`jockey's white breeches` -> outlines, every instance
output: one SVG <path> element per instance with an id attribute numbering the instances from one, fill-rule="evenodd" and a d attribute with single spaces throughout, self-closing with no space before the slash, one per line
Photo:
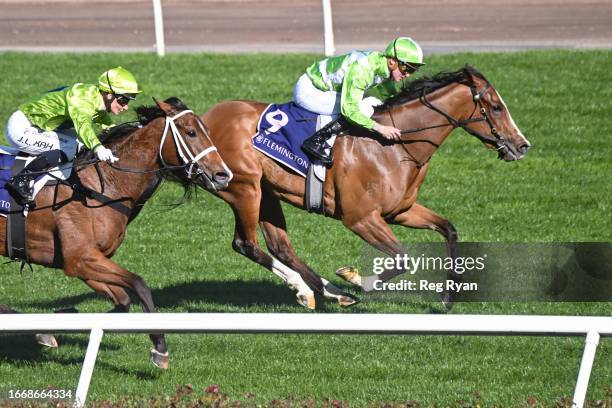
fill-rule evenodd
<path id="1" fill-rule="evenodd" d="M 38 155 L 46 151 L 53 150 L 60 150 L 66 154 L 68 160 L 72 160 L 76 154 L 78 147 L 78 140 L 74 129 L 65 129 L 60 132 L 56 131 L 45 131 L 37 127 L 31 123 L 24 113 L 18 110 L 12 114 L 9 118 L 6 129 L 6 138 L 9 144 L 23 152 L 33 155 Z"/>
<path id="2" fill-rule="evenodd" d="M 307 74 L 303 74 L 298 80 L 294 87 L 294 102 L 303 108 L 322 115 L 329 115 L 336 118 L 340 113 L 341 105 L 341 93 L 333 91 L 322 91 L 315 87 Z M 360 103 L 360 109 L 362 113 L 368 117 L 372 116 L 374 112 L 374 107 L 383 103 L 375 97 L 365 97 Z"/>

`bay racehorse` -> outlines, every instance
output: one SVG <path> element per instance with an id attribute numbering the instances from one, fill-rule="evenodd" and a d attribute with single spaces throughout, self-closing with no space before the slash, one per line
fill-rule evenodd
<path id="1" fill-rule="evenodd" d="M 350 127 L 337 139 L 333 148 L 334 163 L 328 171 L 324 187 L 325 215 L 341 220 L 345 226 L 375 248 L 391 256 L 404 255 L 404 250 L 390 228 L 389 223 L 414 228 L 432 229 L 442 234 L 446 240 L 450 256 L 456 257 L 457 231 L 449 221 L 419 203 L 416 197 L 428 171 L 429 160 L 453 129 L 460 127 L 497 152 L 500 158 L 506 161 L 520 160 L 531 146 L 516 125 L 499 93 L 476 68 L 467 66 L 459 70 L 413 81 L 399 94 L 376 109 L 373 119 L 382 124 L 391 125 L 403 130 L 402 142 L 388 141 L 367 130 Z M 280 199 L 304 210 L 305 179 L 299 175 L 254 149 L 251 144 L 258 121 L 267 104 L 251 101 L 226 101 L 216 105 L 202 116 L 211 131 L 211 137 L 235 176 L 228 190 L 216 193 L 232 207 L 235 217 L 234 249 L 280 276 L 297 292 L 298 302 L 310 308 L 315 306 L 313 291 L 338 300 L 343 307 L 353 304 L 358 300 L 335 287 L 308 267 L 296 254 L 289 239 Z M 343 278 L 369 291 L 377 279 L 388 280 L 404 271 L 392 270 L 362 278 L 355 269 L 345 268 L 338 271 Z M 272 257 L 264 252 L 258 244 L 257 229 L 258 223 Z M 442 299 L 449 309 L 452 305 L 452 296 L 446 293 Z M 451 271 L 448 278 L 460 281 L 460 276 Z"/>
<path id="2" fill-rule="evenodd" d="M 169 177 L 181 183 L 187 188 L 194 184 L 210 191 L 219 191 L 227 187 L 231 174 L 209 137 L 208 130 L 202 121 L 177 98 L 171 98 L 164 102 L 157 102 L 158 106 L 137 108 L 140 125 L 120 125 L 110 129 L 100 140 L 121 160 L 116 164 L 99 163 L 80 154 L 73 166 L 78 178 L 77 182 L 45 187 L 37 196 L 34 209 L 29 211 L 26 227 L 28 262 L 53 268 L 63 269 L 66 275 L 80 279 L 96 292 L 108 296 L 115 306 L 114 312 L 127 312 L 132 302 L 126 290 L 135 294 L 142 306 L 144 312 L 156 312 L 150 289 L 140 276 L 125 269 L 110 259 L 124 240 L 126 229 L 164 178 Z M 154 347 L 150 353 L 154 364 L 161 368 L 168 368 L 168 354 L 164 334 L 150 334 Z M 0 216 L 0 255 L 6 256 L 6 218 Z M 91 191 L 102 192 L 106 198 L 92 197 Z M 5 306 L 0 308 L 0 312 L 10 313 L 15 311 Z M 46 338 L 53 346 L 54 338 Z"/>

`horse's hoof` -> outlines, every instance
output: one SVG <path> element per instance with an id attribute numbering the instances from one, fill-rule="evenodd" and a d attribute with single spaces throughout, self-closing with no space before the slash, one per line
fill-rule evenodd
<path id="1" fill-rule="evenodd" d="M 357 268 L 352 266 L 346 266 L 338 269 L 335 274 L 344 280 L 357 286 L 361 286 L 361 277 Z"/>
<path id="2" fill-rule="evenodd" d="M 169 367 L 169 357 L 168 352 L 164 353 L 161 353 L 154 349 L 151 349 L 150 356 L 151 354 L 151 361 L 154 365 L 163 370 L 167 370 Z"/>
<path id="3" fill-rule="evenodd" d="M 316 307 L 316 301 L 314 296 L 315 295 L 311 293 L 307 294 L 299 293 L 296 295 L 297 301 L 298 303 L 303 306 L 310 310 L 314 310 Z"/>
<path id="4" fill-rule="evenodd" d="M 357 304 L 360 303 L 360 299 L 357 298 L 349 295 L 343 295 L 338 298 L 339 305 L 344 308 L 352 306 Z"/>
<path id="5" fill-rule="evenodd" d="M 58 344 L 54 336 L 49 334 L 36 334 L 35 337 L 37 343 L 43 346 L 51 348 L 57 348 Z"/>

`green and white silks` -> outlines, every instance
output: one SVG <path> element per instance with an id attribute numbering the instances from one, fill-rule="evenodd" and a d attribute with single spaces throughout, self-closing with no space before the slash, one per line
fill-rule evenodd
<path id="1" fill-rule="evenodd" d="M 16 125 L 11 126 L 11 119 L 7 128 L 7 139 L 10 143 L 28 153 L 28 146 L 18 142 L 24 134 L 29 134 L 30 144 L 36 143 L 36 133 L 44 135 L 44 142 L 48 143 L 53 134 L 67 134 L 77 138 L 87 149 L 92 150 L 100 144 L 97 133 L 112 125 L 112 120 L 107 112 L 103 99 L 97 86 L 79 83 L 61 90 L 47 93 L 35 100 L 26 103 L 20 106 L 19 110 L 31 124 L 34 129 L 25 129 L 22 118 L 16 121 L 23 125 L 20 130 Z M 69 128 L 71 122 L 74 128 L 74 132 L 66 132 L 57 128 Z"/>
<path id="2" fill-rule="evenodd" d="M 334 115 L 340 113 L 351 122 L 369 129 L 373 128 L 375 122 L 371 119 L 372 105 L 393 95 L 397 92 L 397 88 L 391 79 L 385 55 L 379 52 L 354 51 L 348 54 L 327 58 L 314 64 L 307 68 L 306 74 L 299 79 L 294 89 L 294 101 L 302 107 L 321 114 Z M 364 94 L 375 87 L 377 88 L 378 100 L 370 99 L 364 104 Z"/>

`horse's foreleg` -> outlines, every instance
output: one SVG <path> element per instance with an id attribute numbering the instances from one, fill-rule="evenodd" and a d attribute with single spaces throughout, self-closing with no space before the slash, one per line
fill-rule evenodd
<path id="1" fill-rule="evenodd" d="M 81 249 L 77 255 L 64 252 L 65 266 L 65 274 L 78 277 L 94 288 L 89 282 L 97 282 L 96 287 L 103 290 L 105 294 L 111 293 L 112 297 L 116 297 L 120 304 L 125 302 L 123 289 L 128 289 L 134 292 L 138 297 L 144 312 L 151 313 L 156 312 L 150 289 L 141 277 L 121 267 L 96 250 L 85 251 Z M 164 334 L 151 334 L 150 337 L 155 347 L 151 351 L 151 360 L 158 368 L 168 369 L 168 354 Z M 101 288 L 104 284 L 109 285 L 109 292 Z M 112 287 L 119 287 L 121 291 L 112 289 Z"/>
<path id="2" fill-rule="evenodd" d="M 445 237 L 447 244 L 447 250 L 450 257 L 454 260 L 457 256 L 457 247 L 458 235 L 454 226 L 446 219 L 437 214 L 433 211 L 415 202 L 412 207 L 406 211 L 397 215 L 393 220 L 392 223 L 412 228 L 423 229 L 431 229 L 440 233 Z M 452 308 L 454 300 L 452 292 L 445 291 L 442 297 L 442 301 L 448 310 Z M 447 271 L 447 279 L 452 280 L 457 283 L 461 283 L 462 275 L 458 274 L 453 270 Z"/>
<path id="3" fill-rule="evenodd" d="M 296 295 L 298 303 L 310 309 L 314 309 L 316 305 L 314 294 L 311 288 L 304 282 L 299 273 L 288 267 L 278 260 L 273 258 L 262 250 L 258 243 L 256 230 L 253 236 L 249 237 L 238 223 L 238 219 L 234 239 L 232 243 L 233 249 L 246 257 L 271 271 L 289 285 L 289 287 L 297 291 Z"/>
<path id="4" fill-rule="evenodd" d="M 405 252 L 400 243 L 386 222 L 378 212 L 372 212 L 366 216 L 350 222 L 343 220 L 345 226 L 362 238 L 365 241 L 376 249 L 390 256 L 403 255 Z M 347 268 L 341 268 L 336 273 L 341 277 L 356 285 L 360 286 L 366 292 L 372 291 L 376 282 L 379 281 L 385 282 L 407 271 L 401 269 L 392 269 L 386 270 L 380 274 L 364 277 L 360 276 L 355 269 Z"/>
<path id="5" fill-rule="evenodd" d="M 304 281 L 299 273 L 275 259 L 262 250 L 258 243 L 257 228 L 259 216 L 261 196 L 261 191 L 258 185 L 241 185 L 240 188 L 235 189 L 236 193 L 240 195 L 231 199 L 232 207 L 235 217 L 235 232 L 232 244 L 233 249 L 246 257 L 271 271 L 282 279 L 293 289 L 297 290 L 297 297 L 298 303 L 310 309 L 314 309 L 316 304 L 314 294 L 312 290 Z"/>
<path id="6" fill-rule="evenodd" d="M 295 252 L 288 235 L 285 219 L 279 199 L 269 194 L 263 193 L 262 202 L 259 221 L 267 247 L 271 254 L 288 268 L 297 271 L 305 282 L 313 289 L 322 294 L 326 297 L 337 300 L 341 306 L 346 307 L 356 304 L 359 300 L 347 292 L 343 291 L 320 276 L 300 259 Z"/>

